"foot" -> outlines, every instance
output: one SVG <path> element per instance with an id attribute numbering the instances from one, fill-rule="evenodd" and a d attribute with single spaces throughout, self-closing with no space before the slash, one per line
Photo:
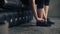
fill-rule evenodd
<path id="1" fill-rule="evenodd" d="M 36 25 L 39 26 L 51 26 L 51 24 L 49 24 L 46 22 L 42 23 L 44 22 L 38 21 L 37 21 Z"/>
<path id="2" fill-rule="evenodd" d="M 53 24 L 55 23 L 49 20 L 51 19 L 47 18 L 43 20 L 49 24 Z"/>
<path id="3" fill-rule="evenodd" d="M 50 24 L 54 24 L 54 22 L 50 21 L 49 17 L 48 19 L 47 17 L 47 22 Z"/>
<path id="4" fill-rule="evenodd" d="M 53 24 L 51 24 L 46 21 L 44 21 L 45 26 L 51 26 Z"/>

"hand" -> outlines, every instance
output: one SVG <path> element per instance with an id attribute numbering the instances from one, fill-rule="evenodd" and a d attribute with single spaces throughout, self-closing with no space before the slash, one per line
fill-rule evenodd
<path id="1" fill-rule="evenodd" d="M 44 19 L 41 18 L 37 18 L 37 21 L 41 21 L 44 22 Z"/>

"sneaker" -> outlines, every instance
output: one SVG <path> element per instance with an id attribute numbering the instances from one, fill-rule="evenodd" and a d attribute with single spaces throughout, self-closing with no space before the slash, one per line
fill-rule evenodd
<path id="1" fill-rule="evenodd" d="M 50 21 L 49 17 L 48 19 L 47 17 L 47 23 L 52 24 L 54 24 L 54 22 Z"/>
<path id="2" fill-rule="evenodd" d="M 38 26 L 42 26 L 44 24 L 40 21 L 39 23 L 39 21 L 35 24 Z"/>
<path id="3" fill-rule="evenodd" d="M 47 26 L 51 26 L 51 24 L 49 24 L 46 22 L 44 22 L 44 23 L 40 21 L 35 24 L 38 26 L 45 26 L 43 27 Z"/>

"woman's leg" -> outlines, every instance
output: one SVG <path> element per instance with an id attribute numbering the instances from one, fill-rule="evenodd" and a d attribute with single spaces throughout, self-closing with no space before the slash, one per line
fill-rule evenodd
<path id="1" fill-rule="evenodd" d="M 44 3 L 43 5 L 44 1 L 45 0 L 36 0 L 38 1 L 37 4 L 37 11 L 38 17 L 40 18 L 40 22 L 41 21 L 44 21 L 43 16 L 44 8 Z M 43 19 L 43 20 L 42 20 L 42 19 Z"/>
<path id="2" fill-rule="evenodd" d="M 45 21 L 47 21 L 48 13 L 49 8 L 49 4 L 50 0 L 45 0 L 44 3 L 44 9 L 45 13 L 44 11 L 45 15 L 44 17 Z"/>
<path id="3" fill-rule="evenodd" d="M 48 14 L 49 6 L 44 6 L 45 14 L 45 21 L 47 21 Z"/>
<path id="4" fill-rule="evenodd" d="M 49 4 L 50 0 L 45 0 L 44 8 L 45 12 L 44 11 L 45 14 L 44 19 L 47 23 L 52 24 L 54 24 L 54 22 L 51 22 L 48 17 L 48 16 Z"/>
<path id="5" fill-rule="evenodd" d="M 40 20 L 40 22 L 37 23 L 38 25 L 40 25 L 40 26 L 51 26 L 51 24 L 47 23 L 47 17 L 46 17 L 46 14 L 45 11 L 43 7 L 42 9 L 38 9 L 37 14 L 38 14 L 38 16 L 40 19 L 44 19 L 43 21 Z M 43 18 L 43 17 L 45 17 Z M 43 16 L 44 15 L 44 16 Z M 44 18 L 45 18 L 45 19 Z"/>
<path id="6" fill-rule="evenodd" d="M 39 19 L 40 17 L 40 21 L 44 21 L 43 16 L 44 8 L 39 8 L 38 10 L 37 8 L 37 12 Z"/>

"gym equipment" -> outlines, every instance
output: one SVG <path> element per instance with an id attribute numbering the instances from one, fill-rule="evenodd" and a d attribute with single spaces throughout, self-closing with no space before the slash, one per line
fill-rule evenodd
<path id="1" fill-rule="evenodd" d="M 4 5 L 3 6 L 4 8 L 13 9 L 17 9 L 22 7 L 22 4 L 20 0 L 4 0 Z"/>
<path id="2" fill-rule="evenodd" d="M 33 17 L 32 12 L 29 5 L 25 3 L 25 5 L 22 1 L 18 0 L 3 0 L 3 4 L 2 2 L 1 5 L 2 7 L 0 8 L 4 9 L 0 11 L 2 12 L 2 11 L 7 13 L 7 15 L 5 15 L 5 19 L 3 20 L 6 20 L 9 24 L 9 26 L 15 26 L 20 25 L 24 23 L 27 23 L 31 21 Z M 11 13 L 13 14 L 8 14 Z"/>

